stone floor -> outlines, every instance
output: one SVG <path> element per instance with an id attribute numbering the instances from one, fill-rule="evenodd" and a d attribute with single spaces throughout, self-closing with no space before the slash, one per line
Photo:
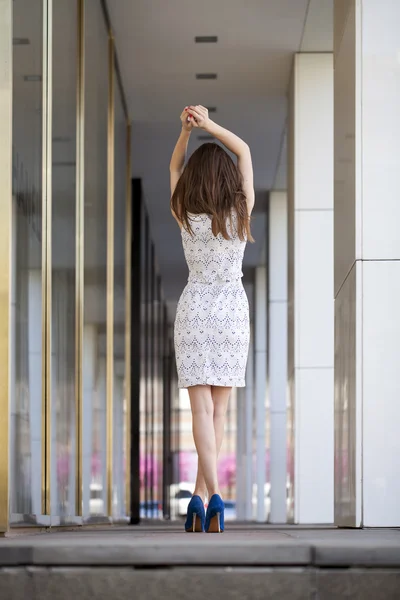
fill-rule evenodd
<path id="1" fill-rule="evenodd" d="M 229 523 L 225 534 L 185 534 L 181 524 L 154 523 L 131 527 L 114 527 L 17 535 L 14 531 L 9 537 L 0 539 L 0 599 L 12 600 L 21 598 L 69 600 L 83 598 L 143 599 L 162 598 L 208 598 L 239 598 L 320 599 L 353 598 L 381 600 L 400 599 L 400 530 L 338 530 L 334 528 L 308 528 L 292 526 L 277 527 Z"/>

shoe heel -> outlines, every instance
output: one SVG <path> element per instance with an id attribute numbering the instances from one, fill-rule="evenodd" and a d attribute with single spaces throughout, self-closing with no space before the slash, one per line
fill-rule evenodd
<path id="1" fill-rule="evenodd" d="M 202 500 L 198 495 L 194 495 L 191 500 L 188 506 L 187 516 L 184 528 L 186 532 L 204 532 L 205 514 L 204 505 Z"/>
<path id="2" fill-rule="evenodd" d="M 221 533 L 220 520 L 220 514 L 218 511 L 210 520 L 210 525 L 208 531 L 210 533 Z"/>
<path id="3" fill-rule="evenodd" d="M 185 530 L 188 532 L 192 532 L 194 533 L 199 532 L 203 532 L 201 517 L 199 516 L 195 513 L 193 513 L 192 521 L 192 525 L 191 528 Z"/>
<path id="4" fill-rule="evenodd" d="M 211 498 L 207 508 L 205 527 L 206 532 L 211 533 L 220 533 L 224 532 L 224 504 L 221 498 L 218 494 L 214 494 Z"/>

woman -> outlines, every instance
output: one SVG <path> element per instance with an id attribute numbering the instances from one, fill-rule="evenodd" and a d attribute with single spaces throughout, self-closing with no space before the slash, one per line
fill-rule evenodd
<path id="1" fill-rule="evenodd" d="M 171 188 L 171 211 L 181 229 L 183 247 L 189 270 L 189 277 L 178 303 L 174 329 L 174 336 L 179 388 L 188 388 L 192 412 L 194 440 L 198 455 L 198 470 L 194 494 L 189 504 L 185 531 L 223 532 L 224 528 L 224 504 L 220 495 L 217 473 L 217 458 L 222 444 L 226 409 L 232 387 L 244 387 L 249 341 L 249 304 L 242 282 L 242 262 L 246 241 L 253 241 L 250 230 L 250 217 L 254 204 L 253 171 L 249 146 L 237 136 L 210 120 L 207 109 L 198 105 L 186 107 L 181 115 L 182 130 L 172 155 L 170 166 Z M 220 144 L 205 143 L 195 151 L 184 166 L 188 142 L 193 128 L 201 128 L 217 139 L 237 157 L 237 166 Z M 206 514 L 204 507 L 206 494 L 210 498 Z"/>

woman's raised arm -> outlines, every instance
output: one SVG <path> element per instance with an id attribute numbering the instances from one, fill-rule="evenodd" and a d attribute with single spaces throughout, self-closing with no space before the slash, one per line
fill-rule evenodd
<path id="1" fill-rule="evenodd" d="M 203 129 L 223 143 L 225 147 L 237 156 L 239 170 L 241 173 L 243 181 L 243 191 L 246 197 L 249 216 L 253 208 L 255 199 L 254 188 L 253 171 L 251 153 L 248 144 L 235 134 L 212 121 L 208 116 L 208 110 L 204 107 L 199 105 L 197 106 L 189 106 L 187 110 L 190 116 L 190 120 L 194 127 Z"/>
<path id="2" fill-rule="evenodd" d="M 181 115 L 182 129 L 179 137 L 171 157 L 170 166 L 171 197 L 172 196 L 178 181 L 182 173 L 185 161 L 186 153 L 191 132 L 193 128 L 193 124 L 187 120 L 188 114 L 185 109 Z"/>

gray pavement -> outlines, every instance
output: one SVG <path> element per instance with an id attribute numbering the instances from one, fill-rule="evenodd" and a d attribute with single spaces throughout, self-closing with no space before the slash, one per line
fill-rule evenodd
<path id="1" fill-rule="evenodd" d="M 337 530 L 333 528 L 275 527 L 229 523 L 224 534 L 186 534 L 181 524 L 147 523 L 136 527 L 87 528 L 74 531 L 59 530 L 42 533 L 17 535 L 15 531 L 8 537 L 0 540 L 0 600 L 126 600 L 205 600 L 270 600 L 339 600 L 346 598 L 361 600 L 400 600 L 400 530 Z"/>
<path id="2" fill-rule="evenodd" d="M 154 523 L 130 527 L 114 527 L 90 528 L 71 531 L 50 531 L 43 533 L 17 535 L 15 531 L 8 537 L 0 539 L 0 566 L 33 565 L 105 565 L 154 566 L 168 565 L 183 566 L 265 566 L 400 567 L 400 529 L 358 530 L 327 528 L 308 528 L 292 526 L 276 527 L 248 524 L 244 525 L 229 523 L 224 534 L 189 534 L 184 532 L 181 524 Z"/>

